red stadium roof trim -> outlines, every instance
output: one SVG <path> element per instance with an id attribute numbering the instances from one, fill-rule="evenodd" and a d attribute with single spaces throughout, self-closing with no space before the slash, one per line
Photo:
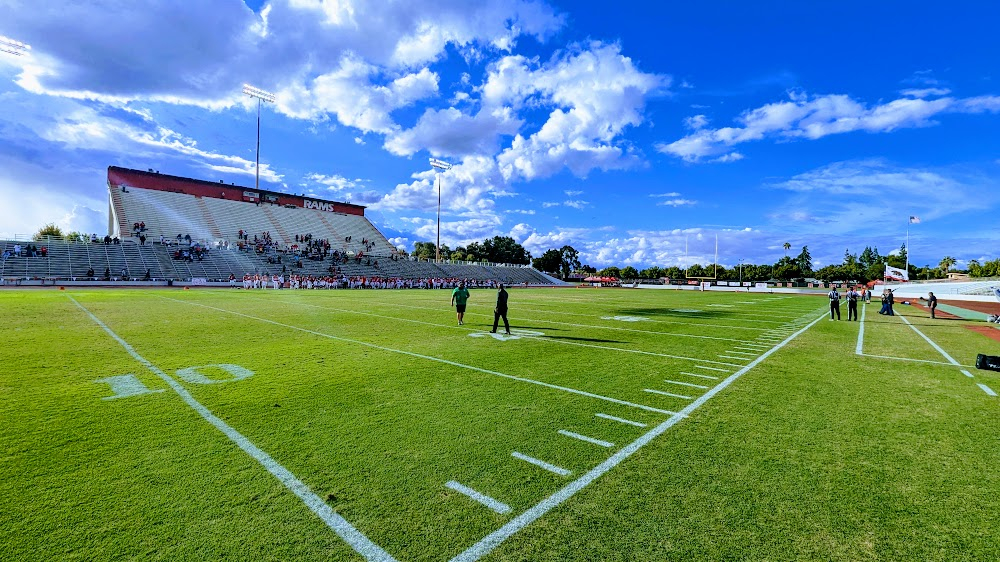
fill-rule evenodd
<path id="1" fill-rule="evenodd" d="M 123 186 L 187 194 L 197 196 L 236 200 L 244 200 L 243 192 L 254 192 L 261 201 L 268 201 L 268 196 L 272 197 L 274 203 L 281 205 L 293 205 L 297 207 L 306 207 L 306 201 L 325 203 L 323 210 L 363 216 L 365 206 L 313 197 L 308 197 L 232 184 L 228 184 L 153 172 L 110 166 L 108 166 L 108 183 L 110 188 Z"/>

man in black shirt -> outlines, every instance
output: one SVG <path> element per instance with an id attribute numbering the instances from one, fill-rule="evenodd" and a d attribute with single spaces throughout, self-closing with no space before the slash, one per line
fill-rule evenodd
<path id="1" fill-rule="evenodd" d="M 505 326 L 505 333 L 510 336 L 511 332 L 507 317 L 508 301 L 508 294 L 504 288 L 504 284 L 500 283 L 498 287 L 497 299 L 493 328 L 490 333 L 496 333 L 498 327 L 499 319 L 502 318 Z"/>
<path id="2" fill-rule="evenodd" d="M 929 292 L 927 301 L 928 303 L 928 307 L 930 310 L 930 314 L 932 319 L 936 318 L 935 313 L 937 306 L 937 298 L 933 292 Z"/>

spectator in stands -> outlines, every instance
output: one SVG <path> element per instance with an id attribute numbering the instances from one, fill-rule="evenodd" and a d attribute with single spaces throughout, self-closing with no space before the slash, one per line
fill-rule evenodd
<path id="1" fill-rule="evenodd" d="M 128 280 L 128 273 L 126 269 L 124 267 L 121 272 L 121 280 L 126 281 L 124 280 Z"/>
<path id="2" fill-rule="evenodd" d="M 104 274 L 104 280 L 106 281 L 110 281 L 111 279 L 111 274 L 110 269 L 111 268 L 107 267 Z"/>
<path id="3" fill-rule="evenodd" d="M 151 271 L 148 267 L 143 278 L 144 281 L 149 281 L 151 278 Z"/>
<path id="4" fill-rule="evenodd" d="M 96 233 L 92 233 L 91 238 L 91 243 L 98 243 L 98 237 Z"/>
<path id="5" fill-rule="evenodd" d="M 21 256 L 22 252 L 22 248 L 20 244 L 15 244 L 14 247 L 14 256 L 19 257 Z"/>
<path id="6" fill-rule="evenodd" d="M 464 316 L 468 299 L 470 296 L 468 289 L 465 288 L 464 282 L 460 282 L 458 287 L 453 290 L 451 301 L 451 305 L 456 307 L 458 325 L 464 325 Z"/>
<path id="7" fill-rule="evenodd" d="M 145 234 L 141 234 L 139 235 L 140 245 L 145 245 L 146 239 L 146 238 Z"/>
<path id="8" fill-rule="evenodd" d="M 504 288 L 504 283 L 498 284 L 497 301 L 494 313 L 494 321 L 491 333 L 496 333 L 498 327 L 499 319 L 502 318 L 504 323 L 506 335 L 511 335 L 509 323 L 507 318 L 508 302 L 508 294 Z"/>
<path id="9" fill-rule="evenodd" d="M 43 257 L 47 257 L 47 253 L 48 251 L 46 246 L 43 246 L 40 250 L 39 252 L 42 258 Z"/>
<path id="10" fill-rule="evenodd" d="M 2 255 L 2 259 L 5 260 L 14 255 L 13 254 L 10 249 L 9 250 L 5 248 Z"/>
<path id="11" fill-rule="evenodd" d="M 86 275 L 89 280 L 95 280 L 95 274 L 94 270 L 91 266 L 87 271 Z"/>

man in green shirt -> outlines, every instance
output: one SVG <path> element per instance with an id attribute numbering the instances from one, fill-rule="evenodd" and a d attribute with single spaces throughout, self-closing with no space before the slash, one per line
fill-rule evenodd
<path id="1" fill-rule="evenodd" d="M 469 291 L 466 289 L 464 281 L 462 281 L 457 288 L 454 289 L 452 295 L 451 302 L 456 308 L 458 323 L 459 325 L 463 325 L 464 315 L 466 308 L 467 301 L 470 295 Z"/>

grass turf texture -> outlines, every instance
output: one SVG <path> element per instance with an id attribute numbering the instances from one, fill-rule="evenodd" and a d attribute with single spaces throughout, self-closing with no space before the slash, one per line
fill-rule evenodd
<path id="1" fill-rule="evenodd" d="M 320 560 L 361 558 L 279 481 L 206 421 L 72 302 L 72 296 L 149 361 L 182 383 L 194 398 L 289 470 L 346 520 L 398 560 L 448 560 L 579 477 L 670 415 L 501 376 L 518 377 L 666 411 L 679 411 L 692 400 L 645 392 L 645 388 L 696 398 L 708 390 L 665 381 L 714 386 L 791 332 L 823 315 L 823 297 L 635 290 L 511 290 L 512 327 L 538 334 L 505 342 L 483 334 L 492 324 L 493 291 L 473 291 L 465 326 L 457 327 L 446 291 L 0 291 L 0 315 L 7 320 L 0 372 L 0 560 L 201 559 Z M 999 374 L 969 369 L 969 379 L 899 318 L 878 316 L 875 302 L 866 311 L 863 353 L 939 363 L 857 356 L 858 323 L 819 321 L 605 475 L 502 543 L 482 560 L 652 560 L 675 559 L 985 560 L 1000 552 L 999 402 L 975 384 L 1000 390 Z M 903 305 L 896 309 L 962 365 L 972 366 L 977 353 L 1000 354 L 1000 343 L 965 329 L 963 321 L 932 321 Z M 180 368 L 235 364 L 253 371 L 250 378 L 212 384 L 189 383 L 175 376 Z M 94 380 L 133 373 L 152 393 L 110 400 L 111 386 Z M 444 486 L 453 479 L 512 507 L 503 516 Z M 566 478 L 510 456 L 514 450 L 573 472 Z M 560 434 L 563 429 L 615 444 L 609 449 Z M 220 368 L 205 367 L 204 376 L 224 381 L 233 377 Z M 644 428 L 595 417 L 597 412 L 647 424 Z"/>

